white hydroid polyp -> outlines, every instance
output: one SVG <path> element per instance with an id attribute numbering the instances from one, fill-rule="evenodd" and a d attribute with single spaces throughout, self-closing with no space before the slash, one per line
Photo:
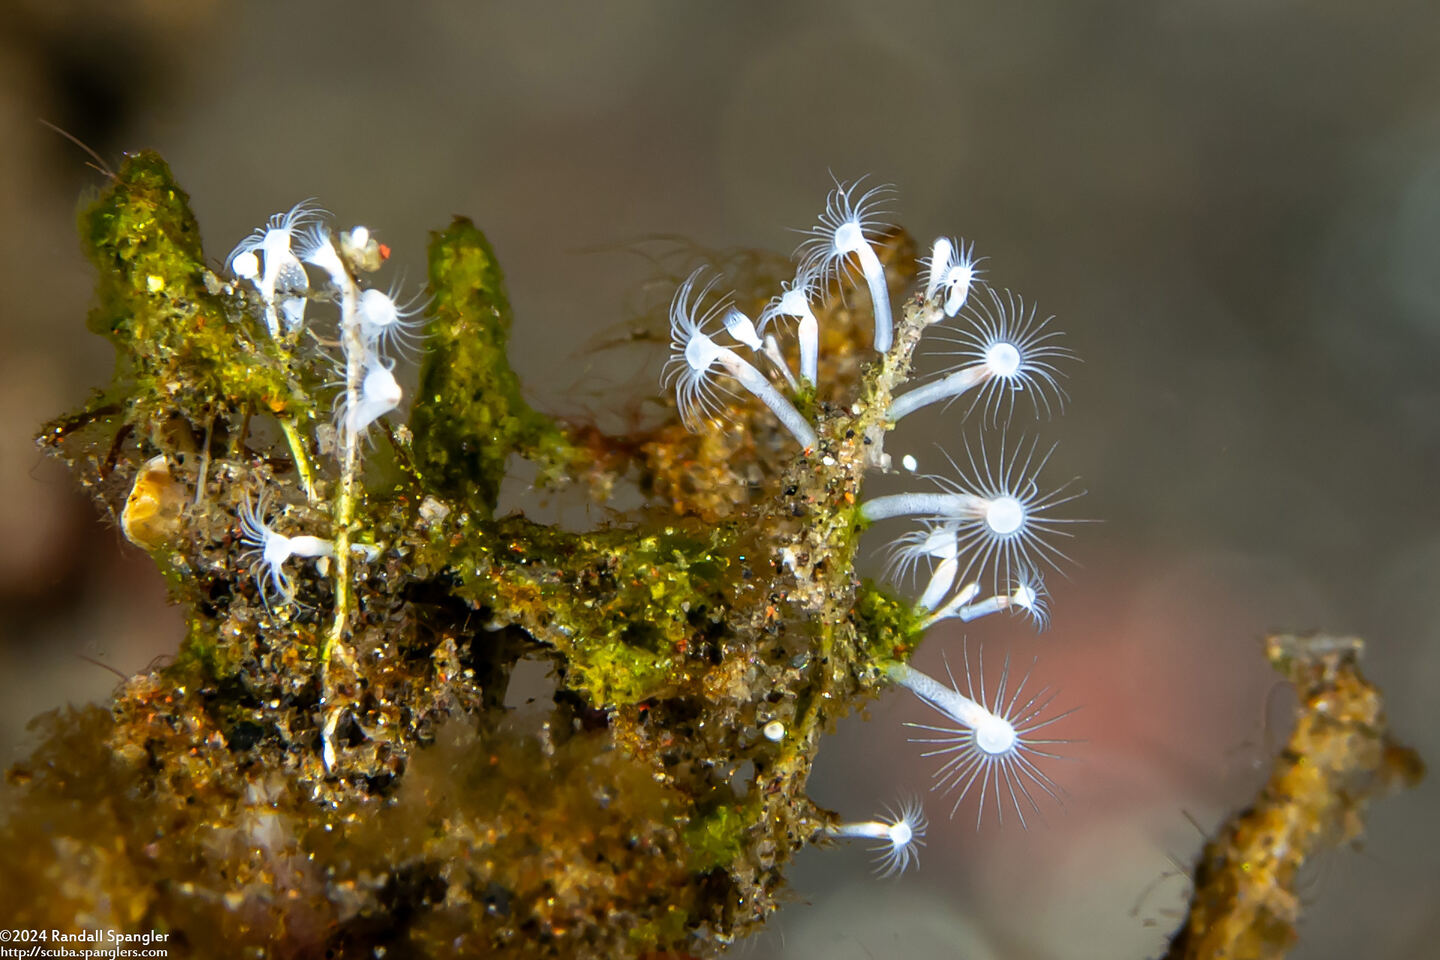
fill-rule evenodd
<path id="1" fill-rule="evenodd" d="M 1042 632 L 1048 620 L 1047 591 L 1043 580 L 1033 569 L 1021 568 L 1007 592 L 977 601 L 981 589 L 978 583 L 970 582 L 951 593 L 960 572 L 960 530 L 957 524 L 922 521 L 922 529 L 903 534 L 890 545 L 885 575 L 893 580 L 910 577 L 922 561 L 933 566 L 924 591 L 916 604 L 917 611 L 925 613 L 920 624 L 925 629 L 945 619 L 958 619 L 965 622 L 1005 611 L 1027 615 Z"/>
<path id="2" fill-rule="evenodd" d="M 292 250 L 292 242 L 300 227 L 315 223 L 324 213 L 311 198 L 300 202 L 286 212 L 271 216 L 264 227 L 258 229 L 234 248 L 227 259 L 227 267 L 237 275 L 255 284 L 264 301 L 267 327 L 273 337 L 280 334 L 279 313 L 284 315 L 286 329 L 293 330 L 302 325 L 309 282 L 301 262 Z"/>
<path id="3" fill-rule="evenodd" d="M 801 376 L 813 386 L 818 383 L 818 321 L 809 304 L 814 285 L 814 276 L 801 270 L 792 282 L 782 282 L 782 293 L 771 300 L 759 317 L 759 325 L 762 331 L 771 322 L 781 317 L 796 318 L 798 322 L 796 335 L 800 350 Z"/>
<path id="4" fill-rule="evenodd" d="M 756 329 L 755 325 L 747 315 L 732 305 L 725 314 L 723 323 L 730 336 L 753 351 L 759 352 L 764 348 Z"/>
<path id="5" fill-rule="evenodd" d="M 970 471 L 958 480 L 935 476 L 926 477 L 942 489 L 941 493 L 913 493 L 882 496 L 862 503 L 858 511 L 863 519 L 871 521 L 903 516 L 921 516 L 933 524 L 955 529 L 958 544 L 957 555 L 964 559 L 959 580 L 982 579 L 985 568 L 992 568 L 992 583 L 1012 583 L 1044 564 L 1058 570 L 1058 561 L 1070 559 L 1051 542 L 1056 538 L 1073 536 L 1065 528 L 1068 524 L 1085 521 L 1052 516 L 1054 509 L 1083 495 L 1083 491 L 1073 489 L 1076 478 L 1048 491 L 1039 486 L 1038 477 L 1056 446 L 1039 455 L 1036 441 L 1026 447 L 1023 441 L 1007 454 L 1002 437 L 1001 448 L 993 460 L 981 445 L 978 461 L 973 448 L 965 446 Z"/>
<path id="6" fill-rule="evenodd" d="M 398 408 L 403 399 L 403 392 L 393 373 L 393 362 L 387 361 L 372 353 L 366 353 L 364 361 L 364 376 L 353 404 L 348 391 L 342 392 L 337 399 L 336 428 L 342 439 L 342 448 L 348 436 L 361 437 L 374 421 Z"/>
<path id="7" fill-rule="evenodd" d="M 1003 823 L 1007 799 L 1024 827 L 1028 826 L 1024 806 L 1041 813 L 1034 791 L 1038 790 L 1060 803 L 1063 790 L 1036 764 L 1039 759 L 1062 759 L 1048 748 L 1073 741 L 1036 735 L 1075 711 L 1046 715 L 1055 693 L 1047 687 L 1026 695 L 1029 670 L 1010 692 L 1010 661 L 1008 655 L 993 697 L 987 699 L 983 675 L 983 653 L 975 671 L 971 671 L 967 648 L 965 652 L 966 693 L 961 693 L 947 665 L 950 687 L 907 665 L 896 663 L 887 666 L 888 676 L 960 726 L 954 727 L 907 723 L 910 727 L 930 732 L 938 736 L 914 738 L 912 742 L 936 745 L 922 755 L 927 757 L 951 755 L 935 772 L 933 789 L 946 793 L 958 790 L 951 817 L 973 789 L 978 789 L 977 830 L 983 819 L 988 795 L 993 795 L 997 818 Z"/>
<path id="8" fill-rule="evenodd" d="M 424 309 L 427 302 L 421 292 L 402 305 L 397 302 L 394 287 L 389 292 L 367 287 L 358 297 L 357 316 L 363 341 L 378 351 L 387 345 L 393 345 L 401 353 L 416 346 L 425 320 L 416 318 Z"/>
<path id="9" fill-rule="evenodd" d="M 354 280 L 333 240 L 330 228 L 322 222 L 308 226 L 301 236 L 299 247 L 299 255 L 302 260 L 315 266 L 324 271 L 329 277 L 332 285 L 339 291 L 354 286 Z M 351 322 L 347 319 L 341 322 Z"/>
<path id="10" fill-rule="evenodd" d="M 730 348 L 716 343 L 703 329 L 715 319 L 730 317 L 734 309 L 728 300 L 722 300 L 697 316 L 701 304 L 714 288 L 718 278 L 713 278 L 696 292 L 695 285 L 706 268 L 695 270 L 677 289 L 670 307 L 672 351 L 661 375 L 662 386 L 674 384 L 681 418 L 691 430 L 696 429 L 700 420 L 718 414 L 723 407 L 714 378 L 717 373 L 723 373 L 761 400 L 806 449 L 813 447 L 817 439 L 814 429 L 756 368 Z"/>
<path id="11" fill-rule="evenodd" d="M 334 550 L 331 541 L 308 535 L 288 537 L 273 530 L 264 519 L 268 503 L 263 493 L 257 505 L 253 504 L 247 494 L 238 511 L 241 533 L 240 541 L 250 547 L 243 556 L 253 557 L 250 568 L 267 608 L 275 600 L 283 604 L 294 601 L 294 583 L 284 569 L 284 564 L 292 557 L 316 558 L 333 556 Z"/>
<path id="12" fill-rule="evenodd" d="M 898 809 L 887 807 L 884 818 L 868 821 L 838 824 L 826 828 L 826 835 L 837 838 L 857 838 L 879 840 L 880 844 L 872 848 L 877 872 L 881 877 L 890 877 L 903 872 L 913 863 L 918 863 L 918 848 L 923 847 L 928 821 L 918 798 L 908 797 L 902 800 Z"/>
<path id="13" fill-rule="evenodd" d="M 950 238 L 942 236 L 936 239 L 932 247 L 932 255 L 926 263 L 927 273 L 927 280 L 924 298 L 927 301 L 931 300 L 939 290 L 944 280 L 948 267 L 948 263 L 954 255 L 954 243 Z"/>
<path id="14" fill-rule="evenodd" d="M 934 382 L 902 394 L 893 401 L 887 416 L 893 422 L 920 408 L 943 400 L 949 402 L 975 389 L 975 397 L 965 415 L 982 403 L 991 421 L 997 421 L 1004 406 L 1007 421 L 1013 410 L 1016 393 L 1028 393 L 1038 418 L 1043 410 L 1049 416 L 1052 402 L 1060 408 L 1067 396 L 1058 379 L 1064 375 L 1055 362 L 1074 358 L 1074 353 L 1054 342 L 1064 334 L 1048 328 L 1053 316 L 1038 320 L 1035 307 L 1006 289 L 1003 297 L 992 288 L 986 288 L 987 297 L 974 297 L 962 313 L 967 325 L 953 335 L 938 334 L 937 339 L 956 345 L 960 349 L 938 352 L 942 355 L 961 357 L 961 365 Z"/>
<path id="15" fill-rule="evenodd" d="M 927 267 L 926 301 L 932 300 L 942 289 L 945 294 L 944 312 L 946 316 L 953 317 L 966 303 L 969 295 L 981 272 L 977 265 L 984 259 L 974 257 L 973 244 L 942 237 L 935 241 Z"/>
<path id="16" fill-rule="evenodd" d="M 1013 583 L 1008 593 L 997 594 L 982 600 L 975 600 L 980 592 L 979 584 L 972 582 L 958 591 L 941 607 L 938 602 L 949 588 L 948 583 L 936 582 L 944 570 L 943 562 L 918 605 L 923 610 L 932 611 L 922 621 L 922 628 L 927 628 L 945 619 L 957 619 L 963 622 L 969 622 L 989 615 L 1006 611 L 1025 615 L 1033 621 L 1038 631 L 1043 631 L 1048 623 L 1048 592 L 1042 579 L 1033 571 L 1023 570 Z"/>
<path id="17" fill-rule="evenodd" d="M 798 392 L 799 384 L 794 377 L 773 333 L 765 333 L 763 343 L 763 353 L 783 376 L 792 391 Z"/>
<path id="18" fill-rule="evenodd" d="M 876 217 L 881 216 L 880 204 L 894 189 L 888 185 L 878 185 L 867 190 L 856 199 L 851 198 L 864 181 L 864 177 L 848 184 L 838 181 L 829 195 L 818 225 L 806 231 L 810 238 L 802 242 L 796 252 L 800 259 L 800 273 L 814 275 L 822 288 L 846 271 L 849 256 L 853 255 L 857 258 L 871 297 L 875 321 L 874 348 L 881 353 L 889 352 L 893 339 L 893 326 L 888 287 L 883 268 L 867 236 L 889 225 Z"/>
<path id="19" fill-rule="evenodd" d="M 275 214 L 268 218 L 265 226 L 258 228 L 234 248 L 227 259 L 227 268 L 233 269 L 235 261 L 243 254 L 258 251 L 265 253 L 289 251 L 297 231 L 302 227 L 316 222 L 325 214 L 325 210 L 319 206 L 314 198 L 309 198 L 298 203 L 288 211 Z"/>
<path id="20" fill-rule="evenodd" d="M 900 580 L 912 578 L 920 564 L 933 565 L 933 561 L 954 560 L 958 554 L 957 528 L 955 524 L 923 520 L 921 529 L 905 533 L 893 540 L 886 548 L 887 556 L 885 575 L 887 579 Z"/>
<path id="21" fill-rule="evenodd" d="M 310 558 L 333 557 L 335 552 L 333 541 L 310 535 L 285 536 L 272 529 L 265 520 L 268 504 L 263 492 L 258 502 L 252 502 L 247 493 L 237 511 L 241 534 L 239 540 L 250 548 L 241 555 L 252 558 L 250 568 L 267 608 L 277 599 L 281 604 L 295 602 L 293 581 L 283 566 L 291 557 Z M 353 543 L 349 547 L 352 554 L 374 561 L 380 551 L 373 545 Z"/>

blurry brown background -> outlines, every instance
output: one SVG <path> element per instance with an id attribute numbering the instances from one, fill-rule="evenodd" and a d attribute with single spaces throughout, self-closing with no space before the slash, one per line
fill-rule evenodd
<path id="1" fill-rule="evenodd" d="M 341 218 L 377 228 L 413 284 L 423 275 L 426 232 L 465 212 L 486 228 L 505 264 L 518 318 L 512 356 L 537 403 L 602 410 L 652 390 L 659 350 L 644 346 L 594 359 L 577 346 L 624 317 L 647 268 L 618 249 L 639 236 L 672 231 L 707 245 L 788 249 L 820 210 L 830 177 L 871 173 L 898 186 L 897 218 L 925 242 L 942 231 L 975 239 L 995 285 L 1013 287 L 1055 314 L 1077 353 L 1066 415 L 1028 430 L 1061 442 L 1050 476 L 1082 475 L 1090 492 L 1075 512 L 1104 521 L 1081 529 L 1068 579 L 1052 578 L 1054 627 L 1037 638 L 1015 621 L 973 624 L 968 636 L 1027 659 L 1081 711 L 1065 727 L 1075 759 L 1051 771 L 1071 796 L 1028 830 L 975 828 L 973 799 L 950 821 L 939 797 L 920 871 L 886 884 L 870 878 L 863 849 L 807 850 L 794 872 L 796 902 L 746 950 L 749 957 L 1140 957 L 1156 954 L 1187 888 L 1168 858 L 1191 859 L 1206 829 L 1251 792 L 1284 728 L 1288 702 L 1261 661 L 1257 639 L 1269 628 L 1357 632 L 1371 641 L 1368 670 L 1389 696 L 1393 723 L 1434 761 L 1440 684 L 1440 377 L 1440 6 L 1421 2 L 906 3 L 219 4 L 174 0 L 129 3 L 8 0 L 0 23 L 0 760 L 27 751 L 26 718 L 60 704 L 104 698 L 117 679 L 80 655 L 131 673 L 177 646 L 179 623 L 148 560 L 97 519 L 62 471 L 34 453 L 32 431 L 108 377 L 110 348 L 83 330 L 91 279 L 72 232 L 77 195 L 100 182 L 77 149 L 35 122 L 51 119 L 114 160 L 123 149 L 159 148 L 189 192 L 214 259 L 272 213 L 315 195 Z M 1440 788 L 1431 782 L 1378 807 L 1364 850 L 1331 855 L 1309 877 L 1302 957 L 1422 958 L 1440 937 Z M 823 755 L 811 790 L 819 802 L 859 818 L 928 781 L 931 768 L 898 724 L 926 713 L 898 693 L 844 724 Z M 958 408 L 907 419 L 893 446 L 938 469 L 933 440 L 961 448 Z M 959 647 L 960 629 L 937 630 L 918 660 L 932 670 Z"/>

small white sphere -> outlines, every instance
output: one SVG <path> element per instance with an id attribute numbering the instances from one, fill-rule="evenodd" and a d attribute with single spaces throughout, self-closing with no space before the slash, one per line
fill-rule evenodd
<path id="1" fill-rule="evenodd" d="M 235 257 L 232 263 L 232 270 L 237 277 L 254 280 L 259 274 L 259 261 L 257 255 L 252 251 L 247 251 Z"/>
<path id="2" fill-rule="evenodd" d="M 784 724 L 778 720 L 772 720 L 763 727 L 763 735 L 772 742 L 778 742 L 785 738 L 786 733 L 786 729 Z"/>

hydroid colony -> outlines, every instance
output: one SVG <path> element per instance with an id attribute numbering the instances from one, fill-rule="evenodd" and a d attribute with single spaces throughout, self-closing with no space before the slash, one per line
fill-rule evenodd
<path id="1" fill-rule="evenodd" d="M 943 684 L 907 664 L 929 625 L 1008 612 L 1047 622 L 1043 571 L 1063 561 L 1071 487 L 1047 480 L 1052 448 L 983 437 L 961 443 L 964 464 L 915 493 L 866 498 L 865 479 L 889 468 L 895 423 L 927 404 L 948 403 L 994 434 L 1021 393 L 1039 413 L 1059 405 L 1067 351 L 1028 305 L 988 287 L 969 243 L 938 240 L 924 264 L 875 204 L 888 192 L 838 184 L 791 271 L 752 257 L 725 297 L 715 265 L 676 278 L 664 375 L 677 410 L 621 436 L 532 409 L 504 352 L 512 316 L 494 250 L 464 218 L 431 236 L 427 291 L 406 297 L 392 282 L 377 228 L 337 224 L 311 201 L 271 218 L 222 263 L 205 259 L 185 196 L 158 157 L 133 155 L 81 217 L 82 240 L 99 276 L 90 327 L 117 347 L 116 379 L 81 410 L 50 424 L 41 436 L 158 565 L 187 621 L 175 661 L 129 678 L 111 705 L 47 719 L 37 754 L 14 771 L 3 833 L 11 877 L 1 891 L 18 926 L 166 928 L 194 955 L 491 955 L 605 957 L 716 953 L 776 909 L 787 862 L 803 845 L 851 836 L 873 841 L 883 874 L 912 865 L 927 823 L 911 800 L 884 819 L 847 824 L 809 799 L 805 782 L 835 719 L 900 684 L 941 714 L 919 737 L 940 760 L 935 783 L 951 804 L 1028 815 L 1059 789 L 1041 765 L 1055 749 L 1047 694 L 1006 671 L 989 687 L 977 671 Z M 531 462 L 542 491 L 580 490 L 601 501 L 622 478 L 639 490 L 643 506 L 582 532 L 495 513 L 500 485 L 516 457 Z M 854 573 L 862 532 L 886 529 L 895 571 L 923 578 L 918 598 L 902 598 Z M 556 688 L 525 711 L 505 707 L 510 676 L 523 661 L 541 664 Z M 908 383 L 921 338 L 949 339 L 959 363 L 926 387 Z M 418 357 L 418 386 L 407 399 L 405 349 Z"/>
<path id="2" fill-rule="evenodd" d="M 799 381 L 773 339 L 763 348 L 755 327 L 729 298 L 713 298 L 717 277 L 695 289 L 707 269 L 701 266 L 679 286 L 670 308 L 672 351 L 662 382 L 673 384 L 681 416 L 693 430 L 720 417 L 719 384 L 723 377 L 761 401 L 807 453 L 816 445 L 817 430 L 739 350 L 747 349 L 795 388 L 813 396 L 818 389 L 818 324 L 809 301 L 828 297 L 856 263 L 868 288 L 873 311 L 873 346 L 883 362 L 895 339 L 889 288 L 876 248 L 886 225 L 881 205 L 894 192 L 886 185 L 862 190 L 858 182 L 836 184 L 819 219 L 797 251 L 799 270 L 761 314 L 760 329 L 781 316 L 798 319 Z M 930 477 L 943 492 L 887 495 L 860 502 L 857 517 L 865 523 L 905 516 L 921 516 L 922 527 L 900 535 L 890 546 L 891 569 L 910 573 L 923 564 L 933 566 L 916 608 L 922 628 L 950 618 L 968 621 L 1007 610 L 1026 614 L 1043 629 L 1048 619 L 1041 568 L 1067 559 L 1055 542 L 1074 520 L 1054 513 L 1079 495 L 1069 482 L 1046 491 L 1038 479 L 1055 448 L 1038 455 L 1036 442 L 1006 451 L 1003 438 L 993 455 L 982 442 L 966 450 L 970 470 L 958 478 Z M 1017 393 L 1028 396 L 1037 416 L 1064 401 L 1058 364 L 1071 356 L 1048 323 L 1007 290 L 1003 295 L 983 284 L 972 244 L 943 237 L 934 241 L 923 292 L 913 300 L 920 330 L 960 315 L 961 329 L 940 338 L 960 346 L 961 366 L 896 396 L 882 410 L 888 424 L 929 404 L 972 396 L 967 413 L 982 408 L 990 425 L 1011 418 Z M 960 726 L 923 728 L 946 736 L 921 739 L 936 746 L 926 756 L 953 754 L 936 773 L 936 788 L 958 792 L 952 811 L 975 789 L 982 815 L 988 793 L 1002 819 L 1007 803 L 1024 824 L 1026 805 L 1039 812 L 1034 790 L 1059 799 L 1059 787 L 1036 763 L 1057 755 L 1045 749 L 1066 741 L 1035 736 L 1067 714 L 1047 715 L 1049 688 L 1025 695 L 1028 675 L 1008 690 L 1009 658 L 992 700 L 986 703 L 984 677 L 971 674 L 968 654 L 964 659 L 967 695 L 901 662 L 882 664 L 886 675 Z M 719 345 L 706 330 L 721 316 L 736 346 Z M 909 850 L 884 860 L 886 874 L 903 870 L 913 858 Z M 882 836 L 874 826 L 834 836 Z M 982 599 L 985 579 L 1003 588 Z M 888 465 L 888 458 L 872 453 L 872 465 Z M 983 286 L 984 300 L 971 296 Z"/>

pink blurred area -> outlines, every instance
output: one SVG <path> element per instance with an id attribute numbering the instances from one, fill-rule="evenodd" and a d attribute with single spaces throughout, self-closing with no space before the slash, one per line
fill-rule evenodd
<path id="1" fill-rule="evenodd" d="M 1038 301 L 1077 352 L 1065 415 L 1010 428 L 1060 443 L 1047 474 L 1085 478 L 1069 566 L 1051 579 L 1053 626 L 1038 637 L 1018 620 L 936 628 L 916 662 L 935 673 L 982 643 L 992 672 L 1007 653 L 1058 690 L 1068 760 L 1047 768 L 1068 794 L 1029 824 L 975 825 L 975 802 L 929 798 L 931 829 L 919 871 L 885 884 L 870 878 L 864 849 L 806 850 L 795 870 L 795 903 L 739 953 L 754 957 L 1139 957 L 1156 955 L 1189 887 L 1179 872 L 1209 830 L 1253 791 L 1285 730 L 1289 702 L 1259 655 L 1264 632 L 1315 628 L 1364 636 L 1396 729 L 1431 758 L 1440 742 L 1430 705 L 1440 680 L 1440 513 L 1434 494 L 1440 451 L 1440 63 L 1440 8 L 1417 3 L 1003 4 L 379 4 L 13 2 L 0 12 L 0 615 L 0 759 L 28 751 L 27 718 L 64 703 L 102 700 L 123 674 L 175 650 L 182 625 L 150 564 L 30 442 L 36 428 L 108 378 L 111 350 L 83 329 L 92 277 L 73 236 L 77 198 L 101 182 L 82 151 L 35 121 L 43 116 L 115 160 L 124 149 L 158 148 L 188 190 L 214 260 L 272 213 L 315 195 L 344 222 L 365 222 L 391 247 L 411 289 L 424 274 L 425 232 L 464 212 L 485 228 L 506 266 L 517 317 L 511 356 L 537 404 L 600 412 L 655 391 L 660 348 L 587 349 L 614 333 L 652 274 L 625 249 L 638 238 L 675 232 L 706 246 L 789 250 L 821 208 L 831 177 L 869 174 L 898 184 L 897 218 L 924 243 L 939 233 L 975 240 L 990 282 Z M 1364 850 L 1335 852 L 1308 877 L 1301 957 L 1415 958 L 1440 935 L 1437 788 L 1431 784 L 1377 806 Z M 811 783 L 816 801 L 858 819 L 927 784 L 936 764 L 904 739 L 928 708 L 897 692 L 841 725 Z M 932 469 L 981 432 L 957 407 L 908 417 L 890 445 Z M 885 536 L 867 534 L 865 575 L 878 575 Z"/>

